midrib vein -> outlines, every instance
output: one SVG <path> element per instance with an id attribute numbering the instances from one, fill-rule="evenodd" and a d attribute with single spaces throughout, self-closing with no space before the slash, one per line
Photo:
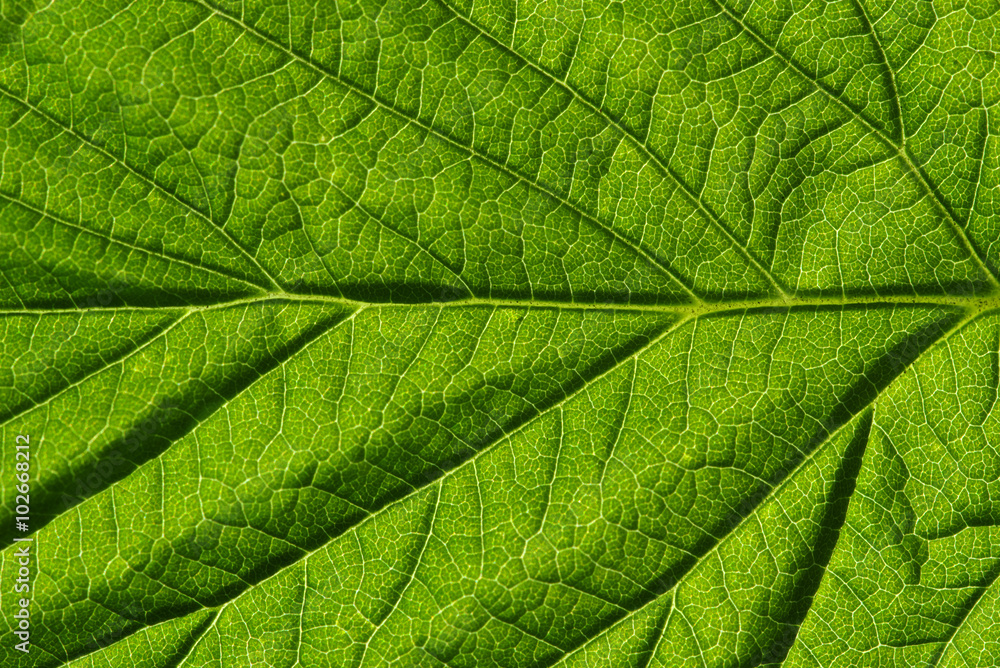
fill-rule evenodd
<path id="1" fill-rule="evenodd" d="M 79 308 L 16 308 L 0 309 L 0 317 L 32 315 L 64 315 L 81 312 L 114 314 L 135 311 L 179 311 L 191 313 L 241 305 L 249 305 L 273 302 L 332 304 L 354 309 L 400 308 L 496 308 L 547 309 L 603 313 L 624 312 L 673 314 L 682 317 L 698 317 L 733 314 L 749 311 L 812 308 L 873 308 L 923 306 L 958 308 L 977 313 L 1000 309 L 1000 291 L 978 296 L 936 295 L 913 295 L 865 296 L 844 298 L 836 296 L 807 296 L 803 297 L 747 299 L 712 302 L 669 304 L 585 303 L 567 301 L 532 299 L 471 298 L 446 301 L 402 302 L 371 302 L 333 296 L 278 292 L 271 292 L 262 295 L 204 304 L 157 306 L 134 306 Z"/>

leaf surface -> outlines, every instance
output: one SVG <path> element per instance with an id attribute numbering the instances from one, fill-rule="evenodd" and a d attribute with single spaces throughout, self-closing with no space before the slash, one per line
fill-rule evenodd
<path id="1" fill-rule="evenodd" d="M 299 0 L 109 0 L 85 5 L 56 0 L 2 5 L 0 21 L 0 441 L 31 435 L 31 534 L 17 532 L 14 456 L 0 458 L 0 581 L 17 579 L 16 537 L 32 537 L 31 653 L 0 645 L 4 666 L 623 666 L 985 666 L 1000 663 L 1000 424 L 994 415 L 1000 384 L 997 8 L 988 3 L 852 0 L 807 3 L 399 0 L 310 3 Z M 18 598 L 5 584 L 0 609 L 13 610 Z"/>

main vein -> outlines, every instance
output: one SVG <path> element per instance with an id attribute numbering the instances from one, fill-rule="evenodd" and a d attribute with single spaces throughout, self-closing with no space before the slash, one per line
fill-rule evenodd
<path id="1" fill-rule="evenodd" d="M 272 292 L 254 296 L 201 304 L 178 304 L 166 306 L 149 306 L 135 305 L 83 308 L 73 306 L 64 308 L 28 307 L 0 309 L 0 317 L 26 315 L 53 315 L 80 312 L 112 314 L 133 311 L 174 311 L 199 312 L 234 306 L 279 301 L 302 303 L 327 303 L 353 308 L 499 308 L 548 309 L 602 313 L 618 312 L 667 313 L 683 317 L 697 317 L 728 314 L 754 310 L 777 310 L 807 308 L 864 308 L 921 306 L 958 308 L 978 312 L 1000 309 L 1000 291 L 980 295 L 872 295 L 843 297 L 832 295 L 811 295 L 787 298 L 751 298 L 699 303 L 651 304 L 620 302 L 579 302 L 541 299 L 467 298 L 445 301 L 401 302 L 371 302 L 334 296 L 281 292 Z"/>

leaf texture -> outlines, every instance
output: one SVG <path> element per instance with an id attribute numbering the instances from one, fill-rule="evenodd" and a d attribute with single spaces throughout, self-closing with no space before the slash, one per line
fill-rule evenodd
<path id="1" fill-rule="evenodd" d="M 14 611 L 17 537 L 32 537 L 31 652 L 14 650 L 12 614 L 3 617 L 2 665 L 171 668 L 208 666 L 351 667 L 991 666 L 1000 664 L 1000 423 L 994 415 L 1000 390 L 1000 81 L 996 67 L 1000 8 L 995 2 L 828 0 L 814 2 L 537 0 L 138 0 L 19 2 L 0 5 L 0 441 L 31 435 L 31 535 L 16 531 L 14 455 L 0 461 L 0 609 Z"/>

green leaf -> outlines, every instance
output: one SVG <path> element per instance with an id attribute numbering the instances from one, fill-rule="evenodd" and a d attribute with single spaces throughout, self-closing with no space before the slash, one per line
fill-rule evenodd
<path id="1" fill-rule="evenodd" d="M 370 666 L 702 666 L 1000 666 L 1000 178 L 1000 6 L 995 2 L 832 0 L 801 3 L 484 0 L 367 0 L 328 2 L 244 0 L 20 1 L 0 3 L 0 509 L 0 663 L 29 667 Z M 30 652 L 16 650 L 18 549 L 31 537 Z M 31 436 L 30 532 L 16 529 L 15 437 Z"/>

